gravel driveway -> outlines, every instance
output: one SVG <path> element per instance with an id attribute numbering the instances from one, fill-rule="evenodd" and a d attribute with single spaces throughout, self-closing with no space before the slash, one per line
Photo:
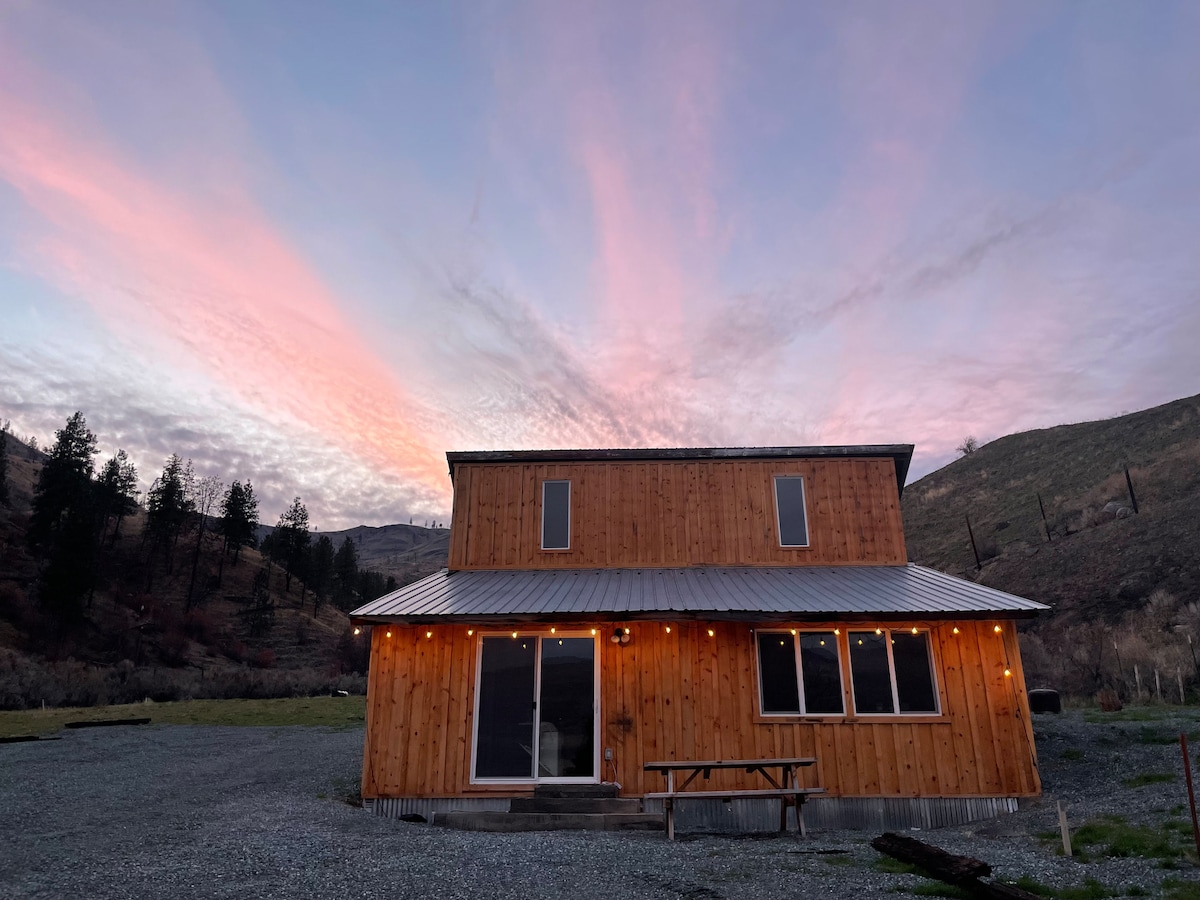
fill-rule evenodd
<path id="1" fill-rule="evenodd" d="M 661 834 L 572 832 L 513 834 L 464 833 L 376 818 L 341 801 L 359 778 L 362 729 L 338 732 L 314 728 L 142 727 L 66 731 L 58 741 L 0 745 L 0 898 L 333 898 L 482 897 L 515 898 L 789 898 L 873 896 L 923 883 L 916 875 L 881 872 L 867 833 L 816 833 L 809 838 L 700 836 L 668 844 Z M 1069 800 L 1073 822 L 1107 811 L 1155 822 L 1185 801 L 1177 747 L 1146 740 L 1146 725 L 1086 725 L 1078 712 L 1035 719 L 1047 800 L 997 821 L 918 835 L 950 850 L 988 860 L 1002 877 L 1029 875 L 1045 883 L 1068 886 L 1093 878 L 1122 892 L 1134 885 L 1157 897 L 1164 877 L 1195 881 L 1196 869 L 1162 870 L 1155 860 L 1119 859 L 1085 863 L 1061 857 L 1031 834 L 1055 827 L 1054 798 Z M 1133 771 L 1175 772 L 1175 781 L 1131 788 L 1121 783 Z M 1195 713 L 1184 721 L 1155 724 L 1158 730 L 1196 727 Z"/>

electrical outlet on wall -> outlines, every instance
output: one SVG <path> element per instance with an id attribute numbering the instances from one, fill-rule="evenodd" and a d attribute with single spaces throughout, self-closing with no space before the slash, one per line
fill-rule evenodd
<path id="1" fill-rule="evenodd" d="M 605 761 L 613 761 L 613 749 L 610 747 L 606 747 L 604 750 L 604 757 Z"/>

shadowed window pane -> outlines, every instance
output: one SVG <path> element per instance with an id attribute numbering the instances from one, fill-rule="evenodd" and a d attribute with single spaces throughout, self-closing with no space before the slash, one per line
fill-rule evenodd
<path id="1" fill-rule="evenodd" d="M 570 481 L 544 481 L 543 486 L 542 549 L 569 549 L 570 539 Z"/>
<path id="2" fill-rule="evenodd" d="M 532 754 L 534 731 L 534 702 L 536 639 L 488 638 L 483 639 L 479 684 L 479 715 L 477 739 L 476 776 L 482 778 L 532 777 L 533 773 Z"/>
<path id="3" fill-rule="evenodd" d="M 840 714 L 844 712 L 842 687 L 837 638 L 832 632 L 814 632 L 800 634 L 801 661 L 804 689 L 805 711 L 810 714 Z"/>
<path id="4" fill-rule="evenodd" d="M 794 639 L 790 633 L 760 632 L 758 636 L 762 706 L 763 713 L 798 713 L 800 710 Z"/>
<path id="5" fill-rule="evenodd" d="M 849 637 L 850 657 L 855 708 L 857 713 L 894 713 L 890 674 L 885 635 L 878 635 L 872 632 L 850 632 Z"/>
<path id="6" fill-rule="evenodd" d="M 775 481 L 776 505 L 781 546 L 808 546 L 803 477 L 797 476 L 776 476 Z"/>
<path id="7" fill-rule="evenodd" d="M 898 631 L 893 633 L 893 655 L 896 672 L 896 681 L 900 712 L 937 712 L 937 701 L 934 687 L 928 637 L 928 633 L 922 632 L 915 635 Z"/>

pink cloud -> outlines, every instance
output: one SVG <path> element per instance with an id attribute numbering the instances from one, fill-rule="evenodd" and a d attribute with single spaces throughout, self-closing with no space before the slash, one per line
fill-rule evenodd
<path id="1" fill-rule="evenodd" d="M 160 184 L 142 173 L 107 142 L 102 129 L 85 126 L 86 116 L 49 109 L 24 100 L 26 93 L 0 90 L 0 176 L 14 187 L 37 218 L 40 235 L 29 246 L 45 276 L 81 297 L 113 328 L 140 344 L 165 344 L 155 349 L 170 355 L 183 349 L 190 364 L 224 383 L 237 397 L 272 417 L 282 414 L 390 471 L 405 473 L 438 495 L 445 492 L 444 464 L 411 423 L 428 415 L 405 392 L 389 369 L 373 354 L 337 306 L 337 298 L 237 184 L 226 184 L 220 196 L 193 196 Z M 0 73 L 3 82 L 16 81 L 16 60 L 10 51 Z M 21 83 L 36 83 L 28 71 L 21 71 Z"/>

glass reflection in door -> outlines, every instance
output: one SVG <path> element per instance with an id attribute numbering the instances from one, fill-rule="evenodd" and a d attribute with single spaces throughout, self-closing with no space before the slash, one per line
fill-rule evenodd
<path id="1" fill-rule="evenodd" d="M 595 774 L 595 707 L 594 664 L 595 642 L 591 637 L 551 637 L 541 638 L 540 701 L 538 705 L 539 736 L 538 777 L 547 779 L 568 778 L 593 778 Z"/>

